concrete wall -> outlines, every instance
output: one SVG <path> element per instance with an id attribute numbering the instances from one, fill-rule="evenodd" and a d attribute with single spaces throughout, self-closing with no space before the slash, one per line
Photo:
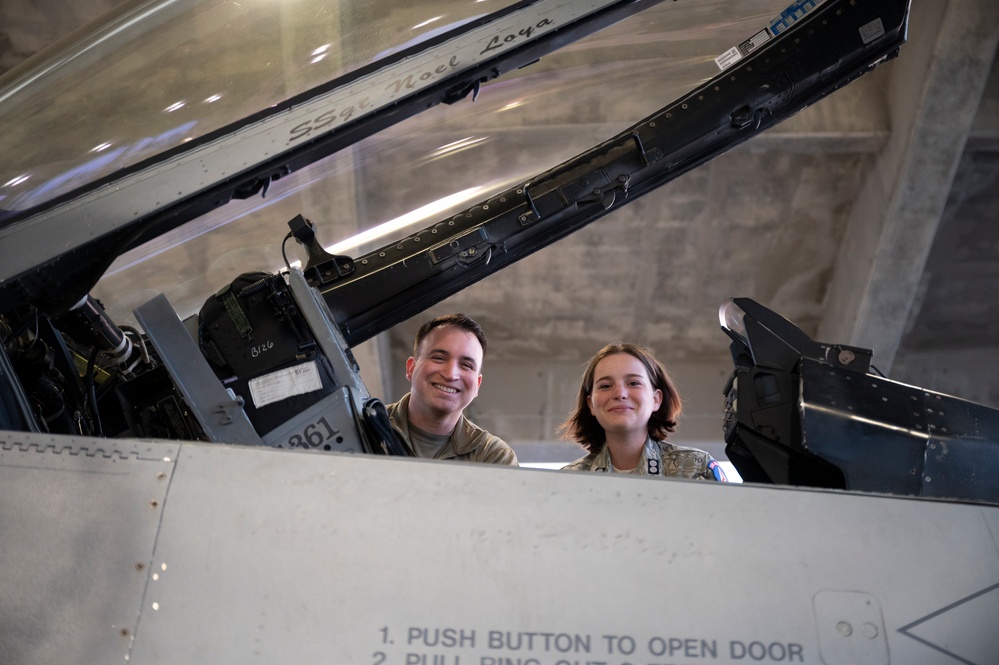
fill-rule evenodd
<path id="1" fill-rule="evenodd" d="M 999 347 L 909 353 L 896 361 L 890 378 L 934 391 L 959 397 L 995 408 L 999 407 Z"/>

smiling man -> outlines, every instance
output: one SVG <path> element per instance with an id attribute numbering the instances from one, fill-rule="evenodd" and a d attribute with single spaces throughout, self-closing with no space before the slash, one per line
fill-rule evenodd
<path id="1" fill-rule="evenodd" d="M 486 347 L 485 337 L 480 326 L 465 314 L 449 314 L 427 321 L 418 331 L 414 345 L 414 355 L 406 361 L 406 375 L 411 384 L 411 391 L 398 402 L 387 407 L 393 424 L 409 444 L 417 457 L 513 465 L 517 465 L 516 454 L 505 442 L 477 426 L 464 416 L 463 411 L 477 395 L 482 379 L 481 369 Z"/>

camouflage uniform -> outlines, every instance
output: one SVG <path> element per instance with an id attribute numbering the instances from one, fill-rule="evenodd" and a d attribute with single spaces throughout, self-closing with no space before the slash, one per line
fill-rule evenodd
<path id="1" fill-rule="evenodd" d="M 647 438 L 641 460 L 633 473 L 637 475 L 667 477 L 678 477 L 728 482 L 719 464 L 706 452 L 698 449 L 679 446 L 665 441 L 657 441 Z M 606 473 L 615 471 L 612 466 L 609 449 L 605 444 L 600 452 L 589 454 L 565 466 L 563 470 L 598 472 Z"/>
<path id="2" fill-rule="evenodd" d="M 434 459 L 445 459 L 458 461 L 479 462 L 518 466 L 516 454 L 504 441 L 477 426 L 462 415 L 444 446 L 439 450 Z M 408 392 L 399 402 L 386 406 L 393 426 L 398 430 L 409 446 L 414 447 L 409 433 L 408 410 L 410 395 Z"/>

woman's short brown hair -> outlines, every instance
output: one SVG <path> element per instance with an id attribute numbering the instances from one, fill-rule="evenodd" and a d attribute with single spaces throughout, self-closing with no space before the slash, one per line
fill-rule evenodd
<path id="1" fill-rule="evenodd" d="M 648 434 L 653 440 L 660 441 L 665 440 L 675 430 L 681 410 L 680 396 L 672 379 L 662 362 L 657 359 L 650 349 L 631 343 L 613 343 L 601 348 L 589 361 L 583 374 L 574 410 L 560 428 L 564 436 L 579 443 L 590 453 L 597 453 L 601 451 L 606 441 L 605 431 L 591 412 L 587 402 L 592 393 L 595 369 L 599 361 L 609 356 L 624 353 L 637 358 L 645 367 L 651 382 L 652 390 L 662 390 L 663 398 L 659 409 L 652 413 L 648 423 Z"/>

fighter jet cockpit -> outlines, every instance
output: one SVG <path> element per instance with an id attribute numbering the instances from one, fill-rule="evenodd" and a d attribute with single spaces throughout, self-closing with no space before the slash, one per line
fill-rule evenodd
<path id="1" fill-rule="evenodd" d="M 58 662 L 368 663 L 372 665 L 991 662 L 996 651 L 999 411 L 881 375 L 881 350 L 826 336 L 818 311 L 847 219 L 846 203 L 894 130 L 879 106 L 887 69 L 903 61 L 909 41 L 910 0 L 364 0 L 128 0 L 0 76 L 0 595 L 0 661 L 19 664 Z M 522 431 L 523 450 L 546 454 L 561 419 L 548 397 L 575 398 L 581 361 L 614 339 L 648 342 L 668 359 L 687 401 L 677 439 L 710 438 L 744 483 L 545 471 L 415 458 L 388 416 L 421 318 L 459 310 L 483 320 L 490 343 L 479 382 L 499 387 L 514 413 L 492 413 L 484 389 L 470 407 L 491 432 Z M 835 110 L 876 108 L 876 122 L 849 136 L 847 150 L 812 150 L 830 138 L 799 117 L 836 93 L 847 97 Z M 709 396 L 683 368 L 708 356 Z M 853 112 L 822 115 L 819 129 L 853 123 Z M 749 220 L 752 202 L 766 198 L 768 213 Z M 731 156 L 723 186 L 711 171 Z"/>
<path id="2" fill-rule="evenodd" d="M 324 3 L 273 4 L 125 3 L 99 25 L 4 77 L 0 121 L 17 120 L 18 132 L 4 132 L 0 198 L 5 386 L 4 429 L 102 437 L 145 437 L 400 454 L 378 405 L 362 381 L 351 348 L 732 148 L 896 55 L 905 37 L 906 2 L 884 2 L 869 6 L 759 1 L 732 12 L 703 36 L 718 6 L 676 9 L 640 2 L 559 3 L 447 2 L 401 10 L 390 2 L 340 6 Z M 640 36 L 668 34 L 674 52 L 646 68 Z M 635 104 L 631 90 L 656 90 Z M 795 66 L 786 66 L 788 43 L 794 43 Z"/>

